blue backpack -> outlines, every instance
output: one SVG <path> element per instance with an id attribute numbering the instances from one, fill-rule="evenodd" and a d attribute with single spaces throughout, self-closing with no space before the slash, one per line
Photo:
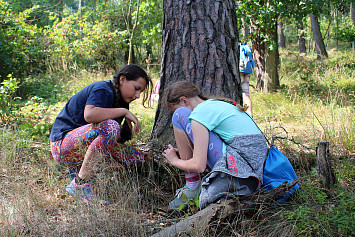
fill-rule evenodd
<path id="1" fill-rule="evenodd" d="M 291 182 L 298 179 L 292 165 L 284 154 L 283 154 L 274 146 L 269 147 L 269 153 L 264 165 L 263 178 L 263 186 L 266 190 L 270 190 L 279 186 L 285 182 Z M 293 187 L 286 193 L 284 197 L 276 201 L 276 203 L 282 203 L 288 199 L 291 194 L 298 191 L 300 187 L 298 183 Z"/>
<path id="2" fill-rule="evenodd" d="M 251 50 L 251 48 L 247 45 L 243 43 L 241 43 L 240 45 L 239 43 L 240 49 L 240 57 L 239 66 L 240 72 L 247 73 L 252 73 L 255 66 L 255 61 L 254 63 L 253 56 Z"/>

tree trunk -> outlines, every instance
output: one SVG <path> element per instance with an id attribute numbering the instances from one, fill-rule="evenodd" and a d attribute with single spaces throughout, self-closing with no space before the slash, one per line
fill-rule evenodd
<path id="1" fill-rule="evenodd" d="M 317 53 L 317 60 L 321 61 L 324 58 L 328 58 L 328 55 L 325 46 L 320 29 L 320 25 L 318 19 L 314 14 L 310 14 L 311 23 L 315 45 Z"/>
<path id="2" fill-rule="evenodd" d="M 339 22 L 338 20 L 339 16 L 339 12 L 338 10 L 334 10 L 334 19 L 336 26 L 335 31 L 335 35 L 338 35 L 339 29 Z M 339 41 L 337 36 L 336 43 L 336 48 L 338 51 L 338 45 L 339 47 L 338 43 Z"/>
<path id="3" fill-rule="evenodd" d="M 253 36 L 252 43 L 252 47 L 253 53 L 255 57 L 255 64 L 256 62 L 255 70 L 257 81 L 256 88 L 261 90 L 267 93 L 275 90 L 280 87 L 278 72 L 279 62 L 279 53 L 277 44 L 278 40 L 277 28 L 277 24 L 275 24 L 270 28 L 262 30 L 258 24 L 252 16 L 250 21 L 250 25 L 251 33 Z M 273 47 L 264 44 L 265 38 L 261 35 L 267 35 L 271 37 L 275 43 L 274 43 Z"/>
<path id="4" fill-rule="evenodd" d="M 242 33 L 244 41 L 245 42 L 247 41 L 248 37 L 248 26 L 244 18 L 244 17 L 241 18 L 242 24 Z"/>
<path id="5" fill-rule="evenodd" d="M 350 9 L 351 18 L 352 20 L 354 26 L 355 24 L 355 2 L 354 0 L 351 2 Z M 353 49 L 355 52 L 355 39 L 354 37 L 353 44 Z"/>
<path id="6" fill-rule="evenodd" d="M 279 42 L 278 40 L 279 44 L 279 47 L 284 48 L 286 48 L 286 44 L 284 34 L 284 29 L 283 22 L 280 21 L 278 25 L 278 26 Z"/>
<path id="7" fill-rule="evenodd" d="M 322 183 L 324 187 L 330 190 L 332 190 L 336 181 L 334 172 L 333 171 L 329 155 L 329 142 L 320 142 L 319 144 L 318 142 L 317 153 L 317 164 L 318 172 L 322 180 Z"/>
<path id="8" fill-rule="evenodd" d="M 240 84 L 239 69 L 238 33 L 237 20 L 234 1 L 230 0 L 223 1 L 203 0 L 188 1 L 168 0 L 163 1 L 163 28 L 162 57 L 160 79 L 160 97 L 162 97 L 165 88 L 171 83 L 184 80 L 195 83 L 201 89 L 203 93 L 222 96 L 230 98 L 240 103 L 242 99 L 242 92 Z M 172 133 L 171 118 L 171 111 L 163 107 L 159 101 L 156 113 L 153 128 L 150 139 L 150 145 L 159 150 L 166 146 L 169 143 L 175 144 Z"/>
<path id="9" fill-rule="evenodd" d="M 306 53 L 306 42 L 305 38 L 304 27 L 302 23 L 299 27 L 300 32 L 299 37 L 299 52 L 300 54 L 305 53 Z"/>
<path id="10" fill-rule="evenodd" d="M 255 63 L 255 67 L 254 69 L 257 80 L 256 88 L 260 90 L 263 90 L 264 86 L 264 82 L 265 64 L 264 55 L 265 57 L 265 45 L 263 42 L 263 38 L 261 37 L 260 30 L 258 26 L 255 22 L 253 18 L 251 18 L 251 24 L 250 28 L 251 30 L 251 34 L 254 36 L 252 40 L 252 49 L 254 57 Z"/>
<path id="11" fill-rule="evenodd" d="M 134 26 L 133 24 L 130 34 L 131 33 L 129 41 L 129 46 L 128 61 L 127 59 L 129 65 L 135 62 L 134 49 L 133 41 L 135 32 L 138 24 L 139 9 L 140 3 L 138 0 L 137 4 L 136 15 Z"/>
<path id="12" fill-rule="evenodd" d="M 264 84 L 264 90 L 262 90 L 266 93 L 274 91 L 280 88 L 279 77 L 278 73 L 279 63 L 279 53 L 277 41 L 278 37 L 277 31 L 277 27 L 275 24 L 273 31 L 271 31 L 269 35 L 272 36 L 275 43 L 273 48 L 270 49 L 270 47 L 265 47 L 265 65 Z"/>

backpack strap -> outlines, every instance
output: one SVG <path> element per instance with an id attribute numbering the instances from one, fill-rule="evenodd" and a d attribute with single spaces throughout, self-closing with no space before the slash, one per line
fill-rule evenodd
<path id="1" fill-rule="evenodd" d="M 261 130 L 252 117 L 246 112 L 243 113 L 245 113 L 249 116 L 254 123 L 263 135 L 265 139 L 270 147 L 273 146 L 274 146 L 274 144 L 273 139 L 271 145 L 268 139 L 267 139 L 265 135 Z"/>

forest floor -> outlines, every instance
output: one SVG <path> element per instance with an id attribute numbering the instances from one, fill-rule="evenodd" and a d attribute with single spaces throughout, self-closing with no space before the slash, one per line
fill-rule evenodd
<path id="1" fill-rule="evenodd" d="M 173 199 L 175 190 L 183 186 L 184 175 L 166 163 L 159 152 L 153 152 L 153 159 L 138 166 L 127 169 L 115 169 L 107 165 L 97 177 L 96 190 L 109 199 L 108 205 L 99 204 L 91 206 L 73 198 L 66 193 L 65 188 L 70 182 L 70 176 L 68 170 L 56 164 L 51 157 L 48 136 L 54 119 L 68 98 L 77 91 L 93 81 L 108 79 L 103 74 L 84 72 L 69 73 L 33 78 L 25 81 L 19 94 L 23 99 L 13 101 L 13 112 L 11 117 L 3 120 L 0 129 L 0 236 L 149 236 L 197 212 L 198 208 L 189 201 L 182 212 L 166 210 L 168 203 Z M 355 100 L 355 55 L 335 54 L 326 62 L 317 62 L 309 58 L 294 56 L 282 56 L 280 73 L 281 89 L 273 93 L 267 94 L 255 90 L 255 77 L 252 77 L 251 97 L 253 102 L 254 117 L 261 129 L 270 140 L 274 137 L 275 144 L 289 159 L 296 170 L 301 188 L 290 200 L 271 209 L 263 207 L 248 215 L 241 213 L 222 219 L 215 218 L 206 230 L 195 225 L 193 236 L 354 236 L 355 208 L 354 188 L 355 184 L 354 110 Z M 337 182 L 332 190 L 325 189 L 319 177 L 316 162 L 316 148 L 319 142 L 329 142 L 331 160 Z M 141 122 L 142 130 L 131 142 L 143 147 L 148 141 L 154 118 L 156 104 L 151 108 L 146 109 L 137 101 L 130 107 Z M 155 81 L 159 78 L 159 71 L 151 72 Z"/>

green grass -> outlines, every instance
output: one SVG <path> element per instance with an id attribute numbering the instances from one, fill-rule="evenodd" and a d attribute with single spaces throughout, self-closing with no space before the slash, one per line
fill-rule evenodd
<path id="1" fill-rule="evenodd" d="M 68 171 L 55 163 L 51 157 L 48 138 L 54 119 L 69 98 L 83 87 L 97 80 L 109 80 L 111 75 L 82 71 L 69 73 L 60 72 L 28 78 L 23 81 L 12 108 L 12 116 L 3 121 L 0 128 L 0 236 L 46 235 L 68 236 L 93 235 L 147 236 L 176 221 L 179 216 L 160 212 L 158 208 L 163 207 L 173 198 L 172 187 L 178 186 L 179 174 L 170 167 L 160 167 L 151 162 L 126 170 L 105 169 L 98 177 L 97 189 L 109 196 L 110 203 L 107 207 L 97 206 L 91 207 L 73 199 L 66 194 L 65 187 L 70 181 Z M 294 195 L 291 200 L 270 210 L 260 216 L 255 216 L 239 225 L 222 225 L 221 232 L 228 236 L 234 233 L 274 236 L 285 234 L 289 236 L 354 236 L 354 198 L 355 176 L 354 148 L 355 54 L 339 53 L 330 55 L 330 59 L 319 63 L 309 57 L 301 57 L 294 54 L 282 55 L 280 72 L 281 90 L 270 94 L 264 94 L 251 88 L 251 98 L 253 102 L 254 118 L 269 139 L 276 136 L 275 143 L 288 157 L 293 163 L 301 185 L 300 192 Z M 315 166 L 315 152 L 318 142 L 330 141 L 330 153 L 334 171 L 338 181 L 333 191 L 328 191 L 322 188 Z M 151 108 L 144 108 L 139 101 L 131 103 L 131 110 L 138 118 L 141 124 L 141 130 L 130 143 L 141 145 L 147 142 L 153 125 L 156 105 Z M 154 82 L 159 78 L 159 68 L 151 68 L 150 74 Z M 255 77 L 252 77 L 251 85 L 256 86 Z M 152 173 L 159 173 L 158 177 Z"/>

